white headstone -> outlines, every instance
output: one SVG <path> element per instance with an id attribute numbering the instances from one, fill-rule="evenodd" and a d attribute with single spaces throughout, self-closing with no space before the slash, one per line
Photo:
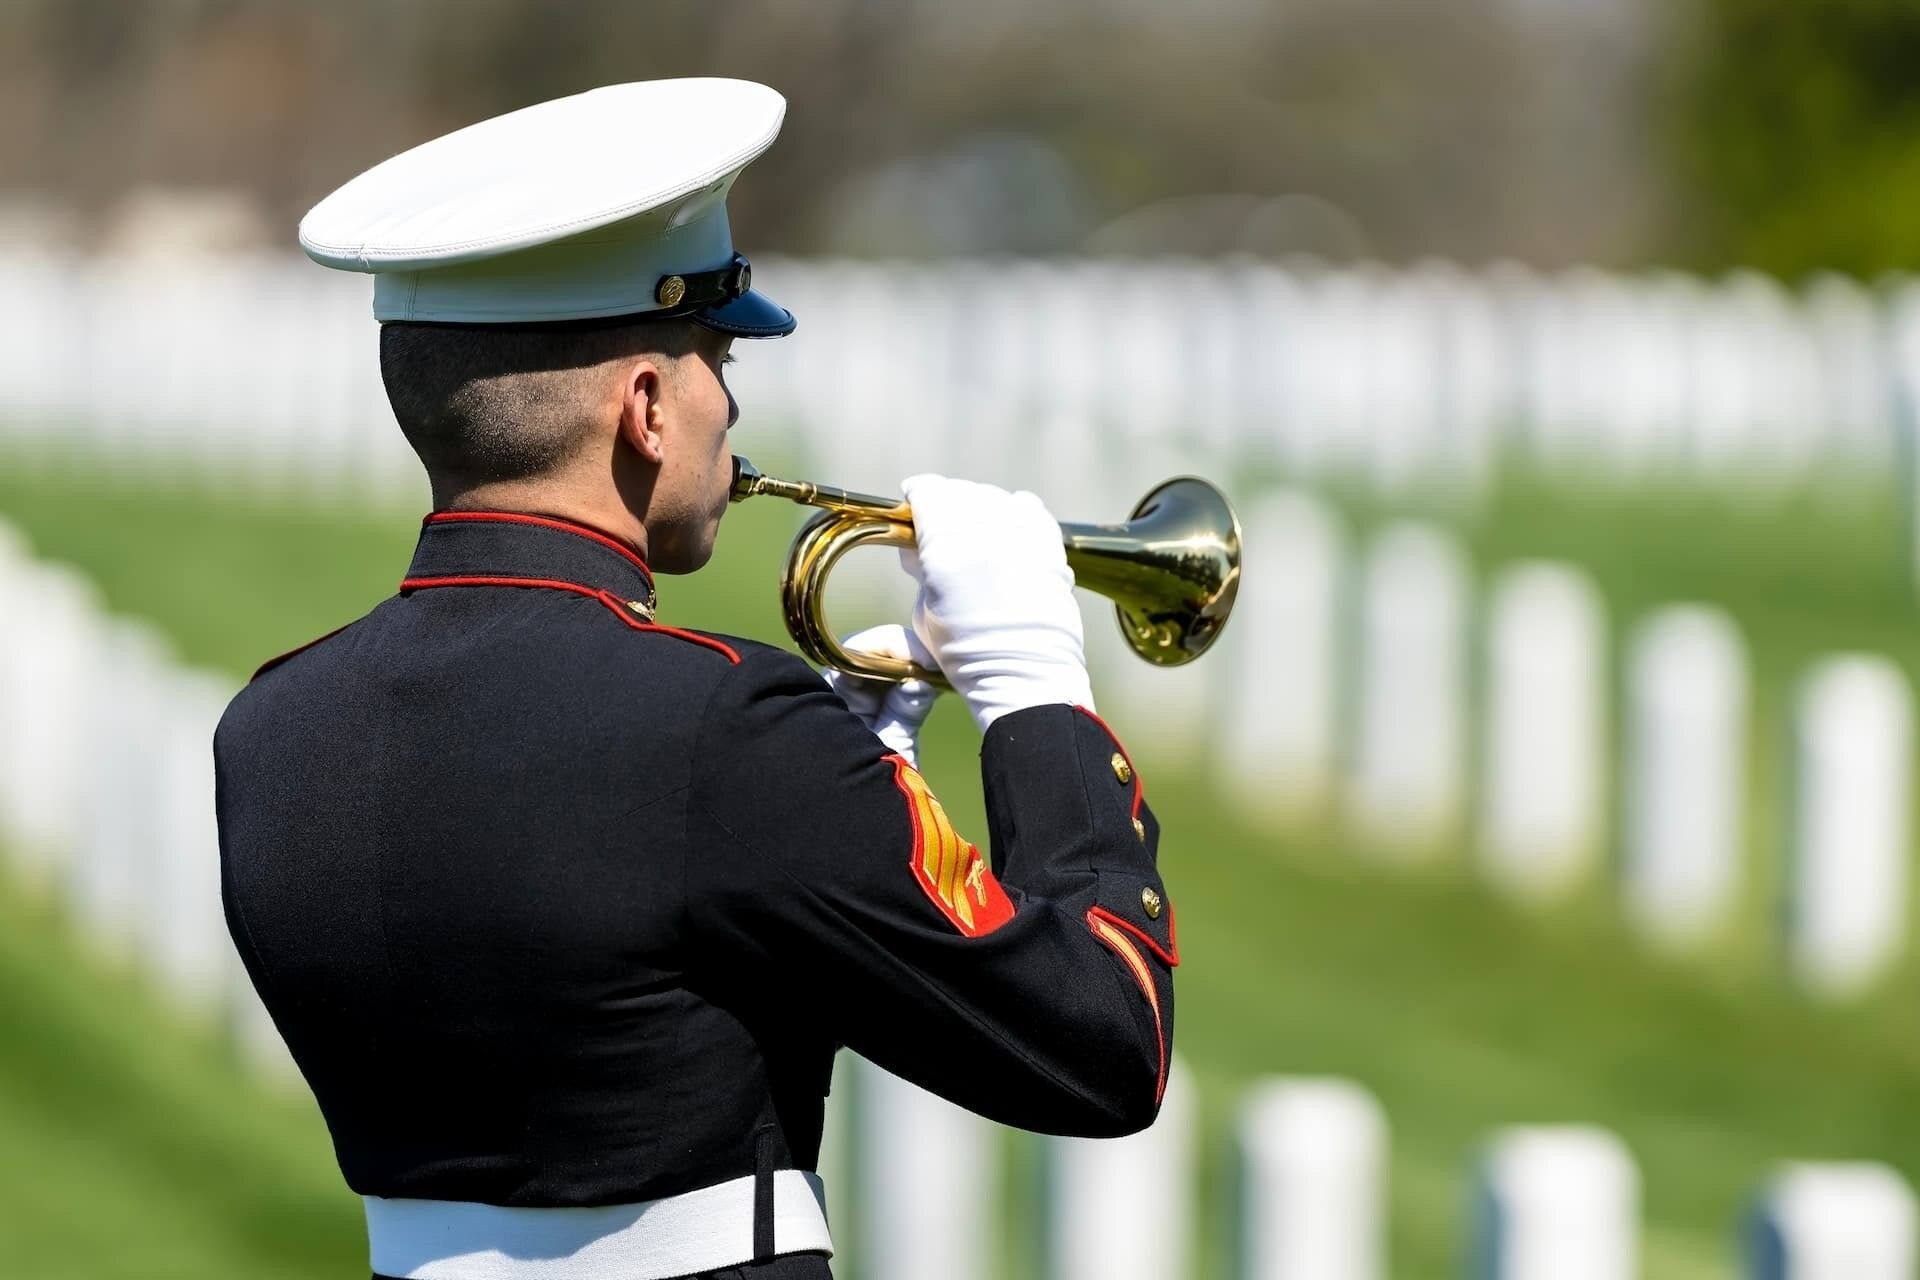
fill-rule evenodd
<path id="1" fill-rule="evenodd" d="M 1386 1275 L 1385 1205 L 1388 1126 L 1378 1102 L 1361 1086 L 1339 1079 L 1273 1079 L 1254 1085 L 1241 1107 L 1237 1142 L 1241 1174 L 1239 1217 L 1241 1280 L 1379 1280 Z"/>
<path id="2" fill-rule="evenodd" d="M 1525 563 L 1502 572 L 1492 592 L 1487 637 L 1487 685 L 1486 766 L 1479 851 L 1483 866 L 1496 885 L 1517 896 L 1540 900 L 1573 888 L 1594 862 L 1603 810 L 1606 685 L 1604 611 L 1597 589 L 1583 571 L 1551 563 Z"/>
<path id="3" fill-rule="evenodd" d="M 1744 645 L 1737 627 L 1722 611 L 1701 606 L 1674 606 L 1654 614 L 1639 626 L 1630 645 L 1623 775 L 1626 794 L 1623 892 L 1628 915 L 1646 936 L 1663 945 L 1696 943 L 1726 920 L 1740 889 L 1747 765 L 1749 679 Z"/>
<path id="4" fill-rule="evenodd" d="M 129 960 L 136 941 L 147 934 L 146 917 L 161 910 L 157 869 L 152 853 L 155 816 L 161 808 L 163 773 L 157 766 L 162 748 L 171 656 L 164 640 L 149 626 L 114 617 L 104 632 L 99 674 L 85 713 L 89 760 L 86 812 L 68 883 L 77 914 L 96 947 L 113 959 Z"/>
<path id="5" fill-rule="evenodd" d="M 1746 1258 L 1748 1280 L 1912 1280 L 1920 1263 L 1920 1228 L 1913 1189 L 1897 1171 L 1881 1163 L 1802 1163 L 1783 1165 L 1762 1191 L 1747 1227 Z"/>
<path id="6" fill-rule="evenodd" d="M 860 1063 L 852 1053 L 842 1050 L 836 1054 L 831 1077 L 830 1091 L 824 1107 L 822 1142 L 816 1167 L 822 1181 L 829 1224 L 835 1247 L 835 1269 L 849 1275 L 860 1275 L 856 1237 L 847 1228 L 852 1213 L 857 1211 L 853 1142 L 856 1119 L 853 1098 Z"/>
<path id="7" fill-rule="evenodd" d="M 1484 282 L 1446 263 L 1427 263 L 1421 269 L 1437 312 L 1435 338 L 1443 362 L 1438 390 L 1441 438 L 1435 447 L 1436 485 L 1456 499 L 1471 501 L 1483 496 L 1499 463 L 1498 432 L 1514 413 L 1519 369 L 1503 328 L 1497 299 Z"/>
<path id="8" fill-rule="evenodd" d="M 1170 1073 L 1160 1115 L 1149 1129 L 1129 1137 L 1106 1140 L 1055 1138 L 1049 1143 L 1049 1277 L 1055 1280 L 1153 1280 L 1189 1274 L 1193 1232 L 1193 1201 L 1197 1144 L 1197 1104 L 1188 1075 L 1177 1059 Z"/>
<path id="9" fill-rule="evenodd" d="M 303 1079 L 289 1049 L 260 999 L 237 953 L 229 947 L 224 964 L 227 976 L 224 984 L 229 1002 L 228 1017 L 233 1040 L 242 1061 L 261 1082 L 274 1089 L 295 1093 L 304 1088 Z"/>
<path id="10" fill-rule="evenodd" d="M 223 680 L 181 670 L 172 676 L 165 691 L 157 752 L 149 764 L 158 775 L 157 808 L 148 816 L 150 840 L 146 853 L 158 872 L 150 938 L 156 969 L 175 996 L 199 1008 L 210 1008 L 221 999 L 231 945 L 222 909 L 218 835 L 214 801 L 213 735 L 232 691 Z"/>
<path id="11" fill-rule="evenodd" d="M 1128 645 L 1110 599 L 1082 588 L 1078 593 L 1097 709 L 1145 760 L 1166 759 L 1190 762 L 1218 746 L 1220 698 L 1232 696 L 1234 662 L 1217 647 L 1203 659 L 1172 668 L 1146 663 Z M 1124 523 L 1152 490 L 1176 475 L 1197 474 L 1222 482 L 1223 476 L 1202 456 L 1164 440 L 1142 440 L 1115 456 L 1100 455 L 1101 464 L 1088 472 L 1098 482 L 1086 489 L 1078 512 L 1053 504 L 1049 484 L 1049 507 L 1065 519 L 1104 523 Z M 1228 626 L 1229 635 L 1241 625 L 1237 616 Z"/>
<path id="12" fill-rule="evenodd" d="M 1266 494 L 1241 510 L 1246 571 L 1240 586 L 1233 619 L 1207 661 L 1226 663 L 1221 686 L 1227 699 L 1222 711 L 1223 773 L 1235 793 L 1255 811 L 1285 816 L 1311 811 L 1323 801 L 1330 787 L 1337 741 L 1341 584 L 1345 544 L 1339 523 L 1324 503 L 1302 492 Z"/>
<path id="13" fill-rule="evenodd" d="M 1323 471 L 1338 468 L 1348 474 L 1362 473 L 1372 435 L 1372 358 L 1374 281 L 1368 272 L 1341 269 L 1317 275 L 1310 295 L 1311 319 L 1292 339 L 1303 349 L 1299 370 L 1307 382 L 1302 392 L 1311 408 L 1310 464 Z"/>
<path id="14" fill-rule="evenodd" d="M 90 764 L 86 757 L 85 711 L 97 673 L 104 616 L 91 583 L 69 569 L 42 564 L 9 572 L 1 585 L 0 660 L 0 819 L 14 834 L 13 851 L 30 879 L 45 879 L 71 855 L 79 837 Z"/>
<path id="15" fill-rule="evenodd" d="M 1347 793 L 1347 812 L 1358 833 L 1370 843 L 1394 853 L 1430 852 L 1456 832 L 1461 813 L 1468 747 L 1466 738 L 1468 561 L 1453 536 L 1439 529 L 1401 522 L 1383 529 L 1368 549 L 1361 573 L 1354 743 Z"/>
<path id="16" fill-rule="evenodd" d="M 1833 432 L 1830 444 L 1845 462 L 1886 464 L 1888 446 L 1894 438 L 1889 411 L 1894 374 L 1889 368 L 1889 318 L 1899 305 L 1884 305 L 1870 288 L 1852 277 L 1830 272 L 1815 275 L 1805 290 L 1804 312 L 1818 356 L 1822 389 L 1819 423 Z M 1910 283 L 1895 293 L 1895 299 L 1912 288 Z"/>
<path id="17" fill-rule="evenodd" d="M 1480 1209 L 1474 1224 L 1475 1275 L 1491 1280 L 1635 1280 L 1639 1267 L 1640 1180 L 1637 1166 L 1623 1142 L 1606 1130 L 1583 1126 L 1515 1128 L 1496 1134 L 1483 1155 L 1475 1191 Z"/>
<path id="18" fill-rule="evenodd" d="M 1788 950 L 1791 966 L 1803 982 L 1818 993 L 1836 996 L 1857 992 L 1884 971 L 1903 946 L 1906 922 L 1912 759 L 1912 696 L 1906 677 L 1890 660 L 1874 655 L 1841 655 L 1824 659 L 1805 679 L 1798 698 L 1790 866 L 1788 876 Z"/>
<path id="19" fill-rule="evenodd" d="M 988 1273 L 995 1250 L 994 1132 L 989 1122 L 861 1060 L 857 1095 L 861 1198 L 857 1246 L 863 1274 L 876 1277 L 913 1277 L 917 1280 L 975 1280 Z"/>

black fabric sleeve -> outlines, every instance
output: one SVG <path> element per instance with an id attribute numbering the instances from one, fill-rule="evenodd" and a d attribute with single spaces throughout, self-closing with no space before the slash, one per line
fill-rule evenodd
<path id="1" fill-rule="evenodd" d="M 992 862 L 955 834 L 923 780 L 866 728 L 804 663 L 783 652 L 753 653 L 724 677 L 707 707 L 687 810 L 688 922 L 716 976 L 743 996 L 805 1011 L 825 1033 L 889 1070 L 996 1121 L 1044 1132 L 1111 1137 L 1144 1128 L 1157 1112 L 1172 1048 L 1174 937 L 1172 909 L 1154 865 L 1158 830 L 1126 753 L 1097 718 L 1064 704 L 1025 709 L 996 721 L 982 743 Z"/>

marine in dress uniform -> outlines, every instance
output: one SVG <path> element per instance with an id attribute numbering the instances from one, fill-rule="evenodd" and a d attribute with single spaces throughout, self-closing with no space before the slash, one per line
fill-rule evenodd
<path id="1" fill-rule="evenodd" d="M 778 647 L 657 621 L 655 575 L 635 541 L 548 510 L 453 508 L 428 514 L 396 595 L 338 632 L 266 665 L 229 708 L 215 739 L 224 900 L 234 944 L 323 1111 L 346 1183 L 364 1198 L 373 1273 L 426 1280 L 653 1280 L 694 1275 L 825 1277 L 832 1248 L 816 1166 L 832 1060 L 841 1046 L 993 1120 L 1048 1133 L 1118 1136 L 1151 1123 L 1166 1082 L 1173 1027 L 1174 914 L 1154 865 L 1159 831 L 1127 752 L 1094 712 L 1058 527 L 1034 498 L 935 477 L 916 477 L 915 626 L 892 641 L 941 664 L 982 727 L 987 849 L 957 833 L 911 756 L 929 691 L 823 677 Z M 303 243 L 323 263 L 374 272 L 377 319 L 461 324 L 556 323 L 660 313 L 730 336 L 775 336 L 794 327 L 786 311 L 752 289 L 724 221 L 725 189 L 775 135 L 784 104 L 771 89 L 727 80 L 614 86 L 486 122 L 386 162 L 320 204 L 303 225 Z M 573 181 L 566 156 L 632 139 L 633 166 L 596 188 Z"/>

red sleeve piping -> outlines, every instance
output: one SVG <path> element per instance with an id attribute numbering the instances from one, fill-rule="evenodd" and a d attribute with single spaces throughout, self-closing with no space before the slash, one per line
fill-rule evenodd
<path id="1" fill-rule="evenodd" d="M 1142 942 L 1160 959 L 1172 969 L 1180 964 L 1172 906 L 1169 902 L 1167 908 L 1170 949 L 1164 948 L 1149 934 L 1137 926 L 1099 906 L 1092 907 L 1089 912 L 1089 918 L 1098 917 L 1131 934 Z"/>
<path id="2" fill-rule="evenodd" d="M 1112 927 L 1097 908 L 1088 912 L 1088 925 L 1096 937 L 1119 957 L 1131 972 L 1146 998 L 1153 1014 L 1158 1050 L 1158 1065 L 1155 1096 L 1156 1106 L 1162 1101 L 1167 1081 L 1167 1050 L 1164 1023 L 1156 985 L 1144 959 L 1126 935 Z"/>
<path id="3" fill-rule="evenodd" d="M 1134 765 L 1128 752 L 1108 724 L 1095 711 L 1074 703 L 1072 709 L 1093 721 L 1112 742 L 1116 750 L 1126 762 L 1132 779 L 1131 818 L 1137 820 L 1144 801 L 1144 783 L 1140 770 Z"/>

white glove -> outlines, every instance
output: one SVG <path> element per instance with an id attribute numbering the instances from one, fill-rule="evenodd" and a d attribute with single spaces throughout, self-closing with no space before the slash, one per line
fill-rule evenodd
<path id="1" fill-rule="evenodd" d="M 917 736 L 938 695 L 938 689 L 924 681 L 911 679 L 897 682 L 827 669 L 822 672 L 828 684 L 885 745 L 917 769 Z M 934 666 L 933 659 L 909 631 L 896 623 L 866 629 L 842 641 L 847 648 L 908 658 L 927 666 Z"/>
<path id="2" fill-rule="evenodd" d="M 1082 624 L 1059 525 L 1034 494 L 932 475 L 913 475 L 902 484 L 913 513 L 917 547 L 901 552 L 903 566 L 921 583 L 912 627 L 984 732 L 1001 715 L 1032 706 L 1066 702 L 1094 710 L 1085 660 Z"/>

